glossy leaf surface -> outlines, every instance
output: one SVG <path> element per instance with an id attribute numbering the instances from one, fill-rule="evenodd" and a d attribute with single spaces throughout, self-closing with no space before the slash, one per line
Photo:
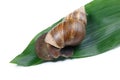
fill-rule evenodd
<path id="1" fill-rule="evenodd" d="M 81 43 L 76 47 L 75 48 L 74 55 L 70 58 L 79 58 L 92 56 L 103 53 L 104 52 L 117 47 L 120 45 L 120 0 L 95 0 L 85 6 L 87 14 L 87 24 L 86 29 L 87 31 L 86 36 L 82 43 Z M 45 30 L 41 32 L 36 36 L 33 39 L 25 50 L 19 55 L 12 60 L 11 63 L 14 63 L 23 66 L 27 66 L 39 64 L 43 62 L 45 62 L 44 61 L 40 59 L 36 56 L 35 47 L 35 43 L 38 37 L 43 34 L 49 31 L 49 30 L 63 20 L 61 19 L 50 27 Z"/>

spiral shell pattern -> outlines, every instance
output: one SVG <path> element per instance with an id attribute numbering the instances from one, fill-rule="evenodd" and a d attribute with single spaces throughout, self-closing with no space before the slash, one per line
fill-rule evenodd
<path id="1" fill-rule="evenodd" d="M 55 27 L 50 31 L 49 31 L 47 35 L 46 34 L 45 42 L 51 44 L 49 45 L 53 45 L 55 47 L 60 48 L 64 48 L 66 46 L 74 46 L 80 43 L 83 39 L 85 35 L 85 27 L 87 22 L 85 8 L 84 10 L 84 6 L 82 6 L 82 7 L 76 10 L 72 13 L 68 15 L 68 16 L 64 18 L 64 20 Z"/>

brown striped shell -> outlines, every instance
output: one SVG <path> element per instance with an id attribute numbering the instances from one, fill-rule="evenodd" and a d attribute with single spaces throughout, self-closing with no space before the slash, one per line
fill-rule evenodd
<path id="1" fill-rule="evenodd" d="M 72 13 L 67 16 L 62 22 L 55 27 L 46 35 L 45 42 L 50 44 L 51 45 L 52 45 L 58 48 L 64 48 L 66 46 L 74 46 L 79 44 L 83 39 L 85 35 L 85 27 L 87 22 L 86 15 L 84 7 L 82 7 L 76 10 Z"/>
<path id="2" fill-rule="evenodd" d="M 79 44 L 83 39 L 85 35 L 86 29 L 85 31 L 86 22 L 87 24 L 86 13 L 84 7 L 82 7 L 76 10 L 72 13 L 68 15 L 68 16 L 64 18 L 64 20 L 52 29 L 47 33 L 44 34 L 40 36 L 36 42 L 36 52 L 39 58 L 43 59 L 44 60 L 52 60 L 58 58 L 59 56 L 68 57 L 72 56 L 73 54 L 73 49 L 74 51 L 73 47 Z"/>

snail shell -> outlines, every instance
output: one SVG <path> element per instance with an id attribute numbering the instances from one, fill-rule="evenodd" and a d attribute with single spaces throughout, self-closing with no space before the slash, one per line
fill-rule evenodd
<path id="1" fill-rule="evenodd" d="M 69 57 L 73 55 L 73 51 L 74 51 L 73 47 L 79 44 L 83 39 L 85 35 L 86 29 L 85 31 L 86 22 L 87 24 L 86 13 L 84 7 L 84 6 L 80 8 L 74 11 L 74 12 L 70 14 L 66 17 L 65 17 L 63 21 L 49 31 L 49 32 L 42 35 L 37 39 L 35 47 L 36 48 L 36 52 L 39 58 L 43 59 L 44 60 L 52 60 L 58 58 L 59 56 L 68 57 Z"/>
<path id="2" fill-rule="evenodd" d="M 47 35 L 46 34 L 45 42 L 51 44 L 49 45 L 53 45 L 55 47 L 60 48 L 64 48 L 66 46 L 74 46 L 79 44 L 83 39 L 85 35 L 85 27 L 87 22 L 85 8 L 84 10 L 84 6 L 82 6 L 82 7 L 76 10 L 72 13 L 67 16 L 64 20 L 50 31 L 49 31 Z"/>

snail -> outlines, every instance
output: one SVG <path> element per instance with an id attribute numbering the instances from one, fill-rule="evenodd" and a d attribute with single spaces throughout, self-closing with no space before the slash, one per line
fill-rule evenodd
<path id="1" fill-rule="evenodd" d="M 66 57 L 71 57 L 73 55 L 73 51 L 74 51 L 73 47 L 79 44 L 80 44 L 80 41 L 81 43 L 85 36 L 86 31 L 85 28 L 85 27 L 87 23 L 86 14 L 84 6 L 83 6 L 71 13 L 63 19 L 63 21 L 53 28 L 48 32 L 42 35 L 37 39 L 36 44 L 36 52 L 39 58 L 43 59 L 44 60 L 52 60 L 57 58 L 61 56 Z"/>

